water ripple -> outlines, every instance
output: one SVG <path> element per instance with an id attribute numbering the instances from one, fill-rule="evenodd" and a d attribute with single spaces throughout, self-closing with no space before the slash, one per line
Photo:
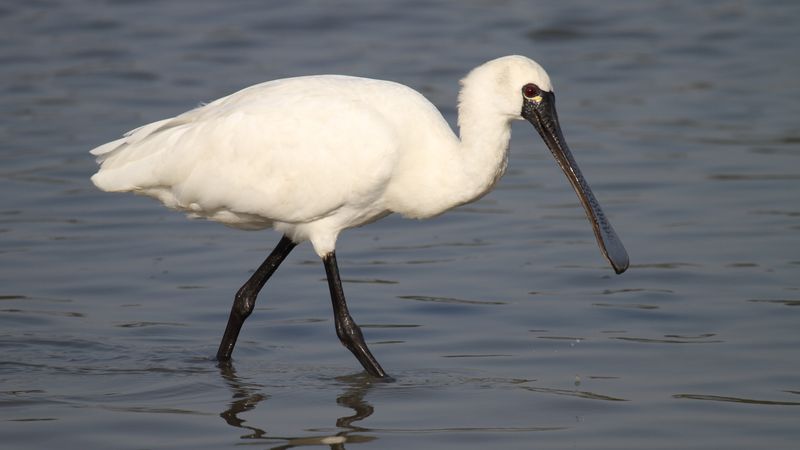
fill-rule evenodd
<path id="1" fill-rule="evenodd" d="M 726 402 L 765 405 L 786 406 L 800 406 L 800 402 L 766 400 L 736 397 L 701 394 L 675 394 L 672 398 L 681 399 L 701 400 L 708 401 Z"/>
<path id="2" fill-rule="evenodd" d="M 521 388 L 532 392 L 552 394 L 563 396 L 575 397 L 592 400 L 596 400 L 620 402 L 628 401 L 627 399 L 605 395 L 587 391 L 569 390 L 563 389 L 547 388 L 539 387 L 521 386 Z"/>
<path id="3" fill-rule="evenodd" d="M 723 340 L 713 339 L 709 339 L 707 338 L 715 335 L 710 333 L 695 337 L 687 337 L 675 335 L 665 335 L 663 339 L 655 338 L 631 337 L 612 337 L 611 339 L 634 342 L 643 343 L 670 344 L 698 344 L 723 343 Z"/>
<path id="4" fill-rule="evenodd" d="M 411 300 L 423 302 L 427 302 L 451 304 L 483 305 L 504 305 L 508 302 L 498 301 L 470 300 L 446 297 L 411 295 L 396 296 L 398 298 L 406 300 Z"/>
<path id="5" fill-rule="evenodd" d="M 781 304 L 787 306 L 800 306 L 800 299 L 749 299 L 748 302 L 757 303 L 777 304 Z"/>

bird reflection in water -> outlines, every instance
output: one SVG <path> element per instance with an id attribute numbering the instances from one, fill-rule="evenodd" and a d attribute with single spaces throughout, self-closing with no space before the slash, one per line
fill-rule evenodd
<path id="1" fill-rule="evenodd" d="M 253 410 L 270 396 L 262 392 L 262 386 L 244 381 L 238 377 L 232 364 L 219 364 L 220 373 L 233 392 L 232 400 L 227 409 L 220 414 L 227 424 L 248 431 L 240 439 L 279 440 L 285 444 L 269 448 L 273 450 L 287 449 L 305 446 L 329 445 L 331 450 L 343 450 L 346 443 L 365 443 L 375 440 L 375 436 L 366 436 L 358 433 L 368 432 L 368 429 L 353 424 L 372 415 L 374 411 L 373 406 L 364 400 L 366 393 L 372 388 L 374 380 L 365 373 L 354 374 L 335 378 L 338 382 L 345 386 L 344 391 L 335 399 L 338 405 L 352 409 L 354 414 L 338 418 L 335 423 L 336 428 L 341 430 L 336 433 L 317 436 L 291 437 L 270 435 L 266 430 L 247 424 L 245 420 L 240 418 L 240 414 Z"/>

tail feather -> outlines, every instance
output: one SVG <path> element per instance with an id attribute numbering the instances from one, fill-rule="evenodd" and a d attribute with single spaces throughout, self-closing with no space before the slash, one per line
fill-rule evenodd
<path id="1" fill-rule="evenodd" d="M 127 146 L 136 144 L 149 137 L 153 134 L 165 128 L 170 128 L 179 124 L 174 125 L 170 123 L 176 120 L 176 118 L 169 118 L 148 124 L 129 131 L 123 135 L 123 137 L 99 146 L 91 150 L 90 154 L 97 156 L 96 162 L 101 165 L 106 159 L 113 155 L 115 151 L 119 150 Z"/>

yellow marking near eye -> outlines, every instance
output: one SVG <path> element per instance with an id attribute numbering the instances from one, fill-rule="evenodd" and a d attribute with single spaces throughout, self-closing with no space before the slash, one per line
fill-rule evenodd
<path id="1" fill-rule="evenodd" d="M 534 97 L 532 97 L 532 100 L 536 102 L 537 104 L 542 102 L 542 96 L 538 95 Z"/>

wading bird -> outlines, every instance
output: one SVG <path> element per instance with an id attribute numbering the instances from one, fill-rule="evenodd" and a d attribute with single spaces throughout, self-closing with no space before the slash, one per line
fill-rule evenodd
<path id="1" fill-rule="evenodd" d="M 98 188 L 112 192 L 132 192 L 156 198 L 168 207 L 242 229 L 272 228 L 284 234 L 277 246 L 237 293 L 216 357 L 221 364 L 229 361 L 244 320 L 252 313 L 258 293 L 296 244 L 309 240 L 324 264 L 332 301 L 337 336 L 373 377 L 387 376 L 368 348 L 360 330 L 347 309 L 335 254 L 335 244 L 340 231 L 367 224 L 393 213 L 416 219 L 428 218 L 477 199 L 490 191 L 505 171 L 512 121 L 524 118 L 534 126 L 574 188 L 591 224 L 601 251 L 618 274 L 628 269 L 628 256 L 571 155 L 559 125 L 551 81 L 541 65 L 523 56 L 507 56 L 479 65 L 462 80 L 458 106 L 460 137 L 456 136 L 437 109 L 417 91 L 395 82 L 336 75 L 307 76 L 260 83 L 174 117 L 145 125 L 91 151 L 101 167 L 91 179 Z"/>

